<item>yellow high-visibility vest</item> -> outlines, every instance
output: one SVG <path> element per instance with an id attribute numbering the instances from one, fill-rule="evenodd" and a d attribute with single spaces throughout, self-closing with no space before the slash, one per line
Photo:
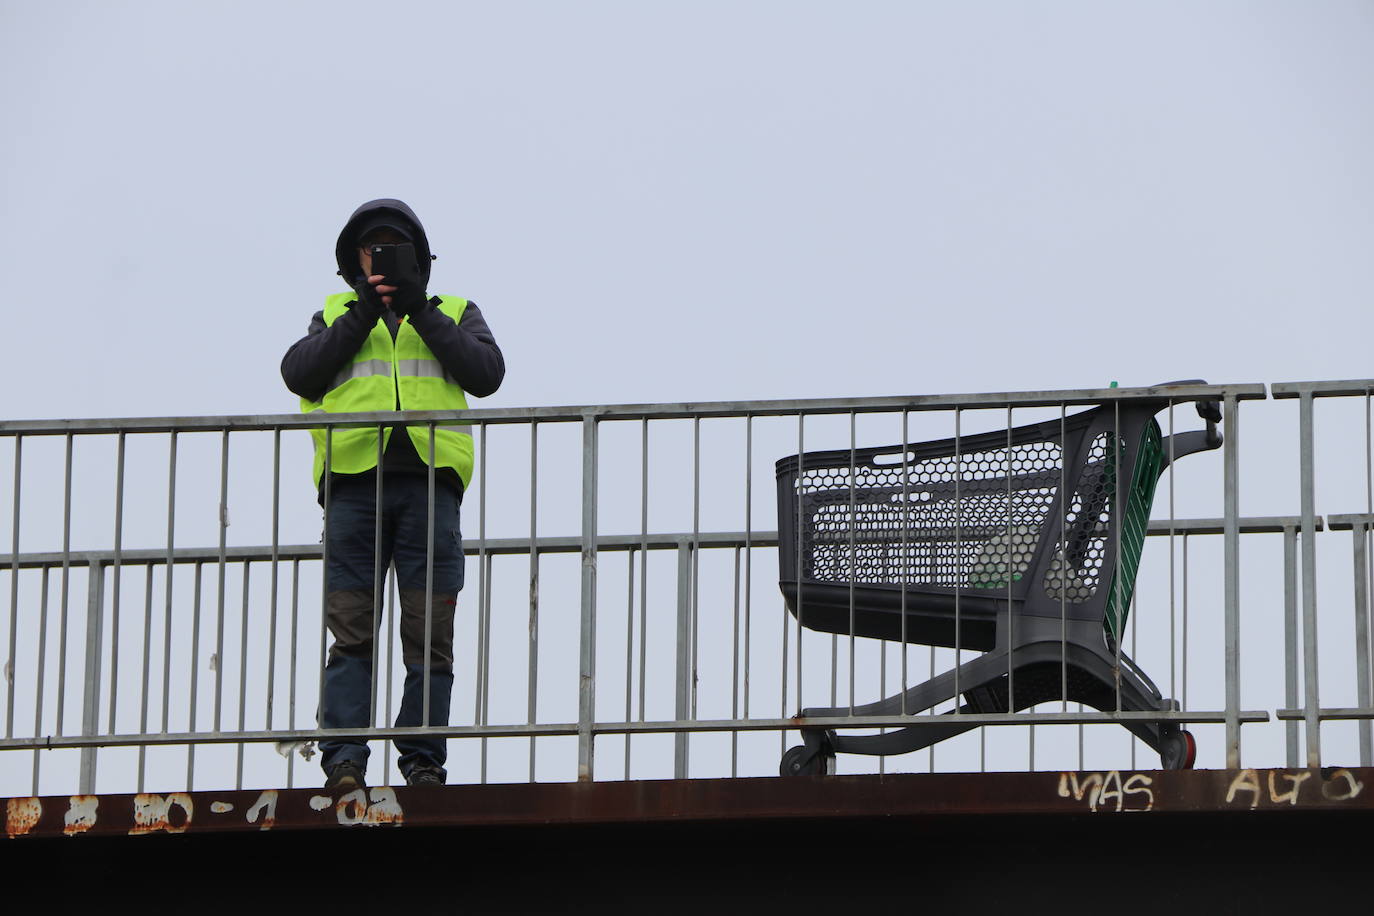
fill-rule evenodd
<path id="1" fill-rule="evenodd" d="M 319 402 L 301 398 L 301 410 L 307 413 L 321 410 L 332 413 L 385 411 L 402 410 L 466 410 L 468 406 L 463 389 L 443 368 L 409 321 L 402 320 L 394 342 L 384 320 L 379 319 L 350 363 L 335 376 Z M 329 441 L 330 467 L 336 473 L 361 473 L 376 467 L 378 458 L 378 428 L 335 428 Z M 455 469 L 466 489 L 471 479 L 474 463 L 473 441 L 469 425 L 441 425 L 435 427 L 434 467 Z M 356 292 L 333 294 L 326 299 L 323 315 L 326 326 L 330 326 L 357 301 Z M 325 467 L 326 430 L 311 429 L 314 446 L 314 481 L 318 488 Z M 431 456 L 428 425 L 405 427 L 415 450 L 427 465 Z M 457 324 L 465 310 L 468 300 L 442 296 L 438 308 Z M 393 428 L 383 430 L 382 450 L 388 445 Z"/>

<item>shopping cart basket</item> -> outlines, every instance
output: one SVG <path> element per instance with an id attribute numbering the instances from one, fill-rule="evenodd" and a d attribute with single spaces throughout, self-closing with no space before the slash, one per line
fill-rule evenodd
<path id="1" fill-rule="evenodd" d="M 1050 422 L 919 444 L 806 453 L 777 461 L 780 586 L 789 610 L 805 628 L 829 633 L 971 650 L 957 666 L 885 700 L 851 707 L 802 709 L 804 718 L 915 715 L 961 696 L 960 713 L 1017 712 L 1046 701 L 1064 699 L 1105 711 L 1172 711 L 1178 708 L 1120 648 L 1157 481 L 1170 461 L 1221 445 L 1219 402 L 1206 400 L 1195 405 L 1207 428 L 1164 437 L 1154 416 L 1171 404 L 1167 397 L 1116 401 Z M 833 771 L 835 753 L 894 755 L 921 749 L 976 727 L 948 714 L 921 716 L 919 722 L 881 734 L 841 735 L 822 727 L 802 727 L 805 744 L 788 750 L 781 762 L 783 775 Z M 1122 724 L 1160 754 L 1164 768 L 1190 768 L 1196 755 L 1196 741 L 1174 721 L 1132 719 Z"/>

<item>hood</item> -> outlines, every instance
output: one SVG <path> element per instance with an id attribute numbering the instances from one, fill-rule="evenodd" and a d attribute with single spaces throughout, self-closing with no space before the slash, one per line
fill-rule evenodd
<path id="1" fill-rule="evenodd" d="M 376 199 L 363 204 L 352 213 L 339 235 L 336 245 L 336 260 L 340 275 L 352 284 L 362 274 L 357 254 L 357 245 L 359 228 L 381 219 L 406 227 L 415 247 L 419 269 L 427 287 L 429 282 L 432 257 L 427 238 L 422 225 L 408 205 L 398 199 Z"/>

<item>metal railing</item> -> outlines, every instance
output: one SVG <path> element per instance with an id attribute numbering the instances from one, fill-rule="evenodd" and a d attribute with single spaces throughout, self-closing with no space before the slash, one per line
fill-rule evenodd
<path id="1" fill-rule="evenodd" d="M 1308 768 L 1322 765 L 1322 722 L 1351 721 L 1357 723 L 1359 763 L 1368 767 L 1374 755 L 1370 724 L 1372 718 L 1369 610 L 1370 579 L 1369 542 L 1374 512 L 1374 429 L 1371 425 L 1371 394 L 1374 390 L 1374 380 L 1346 380 L 1273 384 L 1270 388 L 1275 399 L 1297 399 L 1298 407 L 1300 468 L 1299 479 L 1303 531 L 1302 572 L 1302 635 L 1301 652 L 1304 688 L 1301 708 L 1293 699 L 1277 715 L 1282 720 L 1302 719 Z M 1363 435 L 1346 438 L 1363 455 L 1363 513 L 1332 514 L 1327 520 L 1332 529 L 1352 532 L 1351 606 L 1353 621 L 1351 637 L 1353 671 L 1343 668 L 1335 680 L 1336 692 L 1355 703 L 1344 707 L 1323 707 L 1320 700 L 1323 693 L 1320 660 L 1344 661 L 1336 651 L 1322 653 L 1319 638 L 1326 628 L 1318 612 L 1317 553 L 1311 535 L 1318 523 L 1316 506 L 1319 454 L 1316 424 L 1318 399 L 1339 399 L 1334 406 L 1345 409 L 1345 415 L 1333 418 L 1346 429 L 1353 427 Z M 1351 424 L 1350 406 L 1363 411 Z"/>
<path id="2" fill-rule="evenodd" d="M 1247 462 L 1241 463 L 1241 404 L 1266 399 L 1262 384 L 820 400 L 469 410 L 479 461 L 462 509 L 469 571 L 456 627 L 453 725 L 390 728 L 398 692 L 394 581 L 387 590 L 371 727 L 336 733 L 375 740 L 384 782 L 394 778 L 389 738 L 419 734 L 448 736 L 452 781 L 533 781 L 770 774 L 797 731 L 800 707 L 865 704 L 954 666 L 960 650 L 817 633 L 787 612 L 778 590 L 774 460 L 804 451 L 934 439 L 1063 418 L 1070 409 L 1164 397 L 1170 406 L 1160 421 L 1168 433 L 1193 422 L 1193 402 L 1222 402 L 1224 448 L 1169 467 L 1159 487 L 1123 648 L 1180 703 L 1176 712 L 1097 711 L 1057 700 L 1024 712 L 962 713 L 977 731 L 903 757 L 842 758 L 845 771 L 1156 767 L 1154 754 L 1119 726 L 1136 718 L 1190 722 L 1203 740 L 1199 766 L 1369 762 L 1371 705 L 1369 652 L 1370 382 L 1275 384 L 1274 396 L 1299 398 L 1297 475 L 1265 443 L 1295 441 L 1281 401 L 1247 407 Z M 322 735 L 315 723 L 326 644 L 320 516 L 309 477 L 309 429 L 453 424 L 452 413 L 335 415 L 0 422 L 0 457 L 14 480 L 0 511 L 11 520 L 10 552 L 3 556 L 5 694 L 0 795 L 286 785 L 320 778 L 297 768 Z M 1364 425 L 1316 439 L 1312 399 L 1342 397 L 1364 408 Z M 837 717 L 823 727 L 856 731 L 903 728 L 913 715 Z M 1354 621 L 1354 650 L 1320 644 L 1341 616 Z M 1363 434 L 1364 458 L 1322 477 L 1321 455 L 1344 456 Z M 1353 532 L 1354 548 L 1338 548 L 1327 530 Z M 1323 507 L 1364 510 L 1321 518 L 1317 480 Z M 1342 697 L 1350 705 L 1321 707 L 1319 698 Z M 918 715 L 962 714 L 946 704 Z"/>

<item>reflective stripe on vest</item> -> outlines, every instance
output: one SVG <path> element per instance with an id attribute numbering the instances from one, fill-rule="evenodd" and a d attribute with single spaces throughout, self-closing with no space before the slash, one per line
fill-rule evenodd
<path id="1" fill-rule="evenodd" d="M 330 382 L 330 392 L 350 379 L 376 375 L 390 377 L 392 373 L 392 366 L 390 362 L 382 359 L 369 359 L 353 363 L 346 367 Z M 431 378 L 449 378 L 442 365 L 437 359 L 405 359 L 396 361 L 400 374 L 404 376 Z"/>
<path id="2" fill-rule="evenodd" d="M 379 319 L 351 362 L 335 376 L 320 401 L 301 400 L 302 412 L 324 411 L 334 413 L 389 411 L 397 409 L 430 411 L 467 410 L 465 392 L 443 367 L 408 321 L 402 321 L 394 341 L 384 321 Z M 319 486 L 328 450 L 331 469 L 338 473 L 361 473 L 377 466 L 379 450 L 378 429 L 374 428 L 336 428 L 327 437 L 325 429 L 311 429 L 315 445 L 314 481 Z M 473 444 L 470 425 L 434 425 L 434 466 L 455 469 L 466 488 L 473 472 Z M 329 327 L 357 301 L 354 293 L 340 293 L 326 298 L 324 321 Z M 404 427 L 418 455 L 427 465 L 431 447 L 428 423 Z M 438 308 L 457 323 L 468 303 L 457 297 L 441 297 Z M 383 429 L 379 448 L 385 450 L 395 429 Z"/>

